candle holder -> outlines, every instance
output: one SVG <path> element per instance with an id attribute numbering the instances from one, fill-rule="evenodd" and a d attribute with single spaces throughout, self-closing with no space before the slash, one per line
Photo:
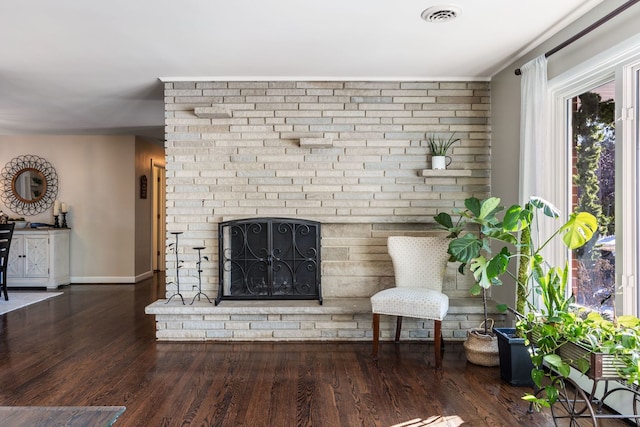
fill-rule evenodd
<path id="1" fill-rule="evenodd" d="M 62 212 L 62 223 L 61 228 L 65 228 L 64 229 L 68 228 L 67 221 L 67 212 Z"/>
<path id="2" fill-rule="evenodd" d="M 178 258 L 178 236 L 183 232 L 171 232 L 175 237 L 175 243 L 170 243 L 169 247 L 173 246 L 173 249 L 175 253 L 176 263 L 176 281 L 168 283 L 168 285 L 175 283 L 177 288 L 176 293 L 171 296 L 166 302 L 167 305 L 174 297 L 179 296 L 182 301 L 182 304 L 185 305 L 185 302 L 180 290 L 179 271 L 181 267 L 181 262 Z"/>
<path id="3" fill-rule="evenodd" d="M 54 215 L 54 223 L 53 228 L 60 228 L 59 217 L 59 215 Z"/>
<path id="4" fill-rule="evenodd" d="M 208 302 L 211 303 L 211 301 L 207 295 L 202 292 L 201 287 L 202 283 L 201 282 L 201 274 L 203 270 L 201 268 L 201 264 L 203 259 L 208 261 L 208 257 L 204 256 L 205 257 L 201 256 L 201 250 L 206 248 L 204 247 L 194 247 L 193 249 L 198 250 L 198 260 L 196 264 L 197 268 L 198 276 L 198 293 L 194 296 L 192 301 L 189 305 L 193 305 L 197 296 L 199 302 L 200 300 L 200 295 L 204 295 Z"/>

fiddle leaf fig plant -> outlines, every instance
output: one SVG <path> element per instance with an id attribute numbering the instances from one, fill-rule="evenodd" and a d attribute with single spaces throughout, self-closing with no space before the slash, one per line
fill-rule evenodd
<path id="1" fill-rule="evenodd" d="M 499 198 L 491 197 L 481 201 L 476 198 L 469 198 L 464 201 L 465 209 L 455 209 L 451 214 L 442 212 L 435 217 L 435 221 L 444 229 L 449 232 L 450 241 L 448 251 L 450 255 L 450 261 L 459 263 L 458 271 L 463 274 L 467 268 L 472 272 L 475 282 L 470 291 L 473 295 L 482 294 L 484 313 L 484 334 L 489 336 L 492 332 L 488 330 L 487 291 L 490 287 L 502 284 L 501 276 L 506 272 L 512 255 L 511 251 L 505 246 L 495 254 L 492 250 L 491 241 L 498 241 L 512 245 L 516 244 L 517 240 L 513 233 L 504 229 L 502 221 L 498 218 L 498 214 L 504 210 Z M 452 215 L 458 218 L 454 225 Z"/>

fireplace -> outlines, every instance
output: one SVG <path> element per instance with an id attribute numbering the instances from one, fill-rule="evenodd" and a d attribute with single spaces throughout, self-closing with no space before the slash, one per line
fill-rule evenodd
<path id="1" fill-rule="evenodd" d="M 254 218 L 240 220 L 226 221 L 219 224 L 219 289 L 216 305 L 222 300 L 255 300 L 316 299 L 322 304 L 321 287 L 320 250 L 320 223 L 306 220 L 283 218 Z"/>

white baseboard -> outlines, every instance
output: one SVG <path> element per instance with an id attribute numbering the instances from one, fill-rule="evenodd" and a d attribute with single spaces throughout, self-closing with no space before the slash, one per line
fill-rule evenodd
<path id="1" fill-rule="evenodd" d="M 91 276 L 87 277 L 77 276 L 71 276 L 71 284 L 84 284 L 107 283 L 135 283 L 135 277 L 129 276 Z"/>
<path id="2" fill-rule="evenodd" d="M 136 276 L 136 283 L 145 279 L 152 277 L 154 273 L 151 270 L 144 273 L 140 274 Z"/>
<path id="3" fill-rule="evenodd" d="M 136 276 L 90 276 L 86 277 L 80 276 L 71 276 L 71 284 L 91 284 L 102 283 L 106 284 L 119 283 L 135 283 L 153 276 L 153 271 L 149 271 Z"/>

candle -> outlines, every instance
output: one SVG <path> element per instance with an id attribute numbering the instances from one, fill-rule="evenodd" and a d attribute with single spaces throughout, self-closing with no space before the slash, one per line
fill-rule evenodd
<path id="1" fill-rule="evenodd" d="M 55 200 L 54 203 L 53 212 L 54 216 L 55 216 L 59 215 L 60 206 L 60 202 L 57 200 Z"/>
<path id="2" fill-rule="evenodd" d="M 62 213 L 66 213 L 68 212 L 67 208 L 67 204 L 63 202 L 62 204 L 61 202 L 61 208 L 60 208 Z"/>

